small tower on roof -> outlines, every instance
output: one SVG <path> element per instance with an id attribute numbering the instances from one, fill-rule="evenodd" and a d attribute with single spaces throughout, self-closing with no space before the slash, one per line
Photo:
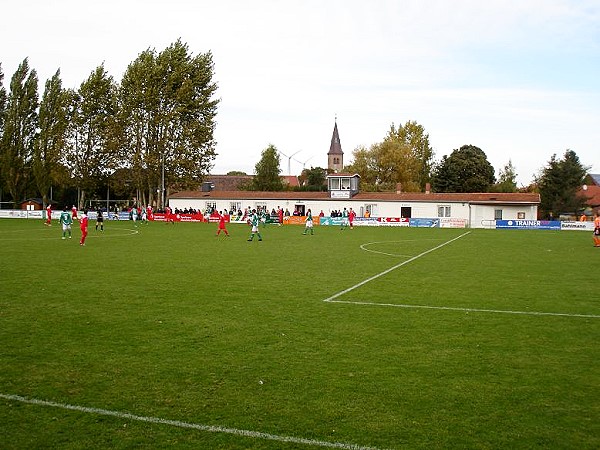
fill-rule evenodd
<path id="1" fill-rule="evenodd" d="M 337 118 L 336 116 L 330 147 L 328 154 L 328 169 L 336 173 L 342 172 L 343 167 L 343 152 L 341 146 L 337 124 Z"/>

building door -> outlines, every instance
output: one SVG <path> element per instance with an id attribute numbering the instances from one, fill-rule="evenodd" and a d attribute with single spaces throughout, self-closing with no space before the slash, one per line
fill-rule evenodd
<path id="1" fill-rule="evenodd" d="M 298 212 L 300 216 L 304 216 L 305 214 L 305 205 L 303 204 L 296 204 L 295 206 L 295 210 L 298 211 Z"/>
<path id="2" fill-rule="evenodd" d="M 411 218 L 412 208 L 410 207 L 401 207 L 401 218 Z"/>

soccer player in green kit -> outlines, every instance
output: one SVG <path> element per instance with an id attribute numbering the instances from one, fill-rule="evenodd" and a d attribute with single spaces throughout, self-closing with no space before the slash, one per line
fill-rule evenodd
<path id="1" fill-rule="evenodd" d="M 308 234 L 309 230 L 311 235 L 314 235 L 313 223 L 313 219 L 311 209 L 309 208 L 307 212 L 306 221 L 306 225 L 303 234 L 304 235 Z"/>
<path id="2" fill-rule="evenodd" d="M 66 239 L 66 238 L 67 233 L 70 240 L 72 236 L 71 226 L 73 222 L 71 215 L 67 211 L 67 209 L 68 208 L 64 207 L 59 219 L 59 223 L 62 225 L 62 240 Z"/>
<path id="3" fill-rule="evenodd" d="M 252 241 L 254 237 L 255 233 L 258 237 L 258 241 L 262 241 L 262 238 L 258 228 L 259 226 L 259 222 L 260 220 L 257 213 L 255 209 L 252 210 L 251 223 L 252 229 L 251 234 L 248 240 L 248 241 Z"/>

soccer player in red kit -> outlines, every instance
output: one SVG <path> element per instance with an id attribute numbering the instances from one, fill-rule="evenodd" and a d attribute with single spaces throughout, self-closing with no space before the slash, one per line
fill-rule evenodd
<path id="1" fill-rule="evenodd" d="M 80 245 L 83 246 L 85 245 L 85 241 L 88 233 L 88 223 L 87 210 L 84 210 L 82 215 L 80 219 L 80 229 L 82 234 L 80 242 Z"/>
<path id="2" fill-rule="evenodd" d="M 77 208 L 74 204 L 72 207 L 72 219 L 74 220 L 78 219 L 77 212 Z"/>
<path id="3" fill-rule="evenodd" d="M 228 238 L 229 234 L 226 228 L 226 219 L 224 215 L 223 215 L 221 211 L 219 211 L 219 222 L 217 231 L 216 236 L 219 236 L 222 230 Z"/>
<path id="4" fill-rule="evenodd" d="M 50 204 L 48 204 L 48 206 L 46 208 L 46 220 L 45 225 L 51 226 L 51 223 L 52 209 Z"/>
<path id="5" fill-rule="evenodd" d="M 168 205 L 165 209 L 165 218 L 167 225 L 169 222 L 174 224 L 174 221 L 173 214 L 170 207 Z"/>
<path id="6" fill-rule="evenodd" d="M 353 222 L 356 216 L 356 214 L 351 207 L 348 214 L 348 217 L 350 229 L 353 229 Z"/>

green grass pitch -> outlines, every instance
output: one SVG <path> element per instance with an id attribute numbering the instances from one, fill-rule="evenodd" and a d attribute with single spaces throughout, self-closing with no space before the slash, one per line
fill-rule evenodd
<path id="1" fill-rule="evenodd" d="M 590 232 L 437 229 L 316 227 L 314 236 L 304 236 L 299 226 L 262 228 L 263 242 L 248 242 L 248 226 L 229 224 L 230 238 L 215 237 L 216 224 L 156 223 L 134 227 L 131 222 L 106 222 L 104 233 L 96 232 L 92 221 L 86 247 L 80 247 L 77 223 L 71 240 L 62 240 L 58 222 L 47 228 L 38 220 L 0 220 L 0 447 L 5 449 L 36 448 L 146 448 L 233 449 L 547 448 L 600 449 L 600 249 L 593 248 Z"/>

